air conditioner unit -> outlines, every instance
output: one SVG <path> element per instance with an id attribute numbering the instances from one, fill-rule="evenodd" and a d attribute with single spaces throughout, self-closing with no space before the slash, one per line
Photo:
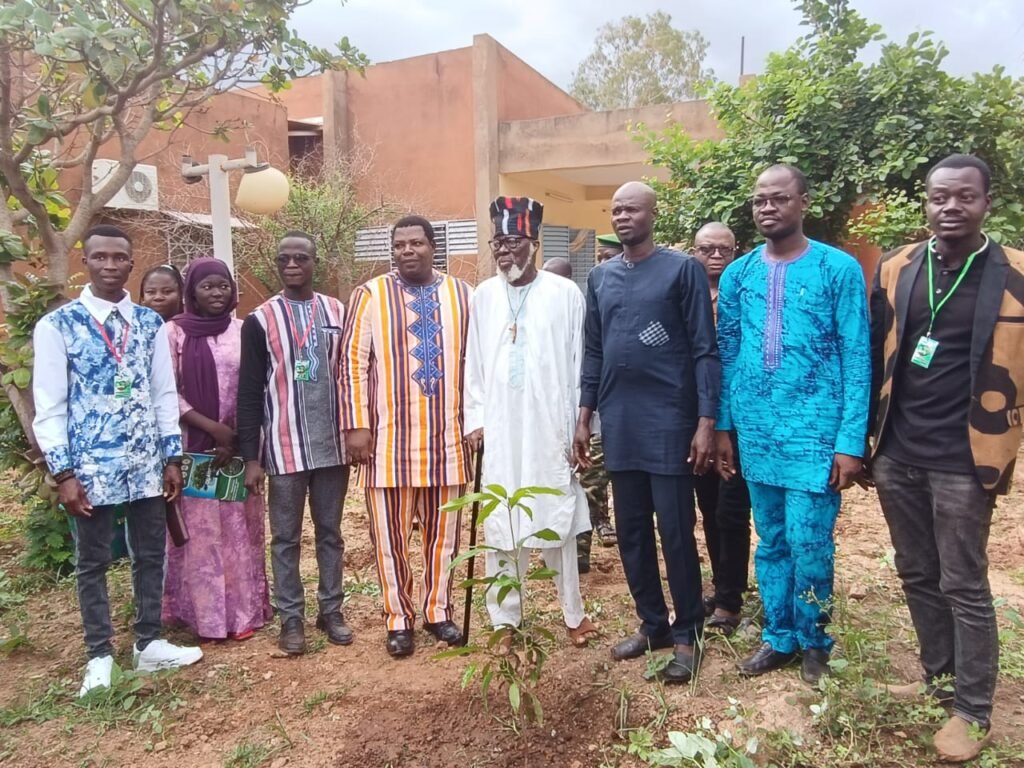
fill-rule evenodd
<path id="1" fill-rule="evenodd" d="M 106 203 L 106 207 L 110 208 L 159 211 L 157 167 L 139 164 L 135 166 L 122 188 Z M 92 164 L 92 181 L 94 190 L 101 188 L 109 176 L 115 172 L 119 165 L 117 161 L 106 159 L 97 159 Z"/>

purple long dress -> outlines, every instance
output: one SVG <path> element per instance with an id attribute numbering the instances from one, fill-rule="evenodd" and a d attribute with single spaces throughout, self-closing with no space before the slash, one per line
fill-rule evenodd
<path id="1" fill-rule="evenodd" d="M 191 538 L 183 547 L 175 547 L 168 537 L 168 552 L 162 618 L 165 623 L 184 624 L 202 638 L 221 639 L 259 629 L 272 617 L 265 566 L 264 500 L 251 495 L 245 502 L 227 502 L 189 497 L 179 499 Z M 221 422 L 235 428 L 240 352 L 240 320 L 235 320 L 222 335 L 208 338 L 217 369 Z M 179 383 L 179 405 L 183 415 L 193 408 L 181 395 L 181 366 L 184 332 L 172 321 L 167 324 L 173 362 Z M 186 445 L 188 427 L 182 424 Z"/>

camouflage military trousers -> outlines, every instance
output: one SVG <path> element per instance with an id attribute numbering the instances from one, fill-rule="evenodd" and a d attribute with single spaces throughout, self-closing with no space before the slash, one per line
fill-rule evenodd
<path id="1" fill-rule="evenodd" d="M 580 473 L 579 480 L 587 499 L 592 529 L 596 529 L 598 525 L 609 524 L 609 478 L 605 465 L 601 436 L 592 436 L 590 447 L 590 457 L 593 465 Z M 578 560 L 589 562 L 592 545 L 593 530 L 579 534 L 577 540 Z"/>

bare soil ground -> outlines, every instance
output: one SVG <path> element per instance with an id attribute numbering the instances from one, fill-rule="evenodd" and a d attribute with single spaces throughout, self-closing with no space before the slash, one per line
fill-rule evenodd
<path id="1" fill-rule="evenodd" d="M 581 579 L 589 613 L 605 632 L 601 642 L 582 650 L 570 647 L 562 632 L 557 602 L 548 584 L 535 589 L 532 609 L 559 637 L 539 689 L 546 720 L 519 736 L 495 718 L 507 714 L 507 704 L 499 693 L 485 710 L 476 687 L 461 688 L 466 659 L 436 660 L 430 636 L 418 630 L 416 655 L 398 662 L 387 657 L 366 518 L 361 500 L 351 494 L 343 526 L 347 545 L 348 618 L 357 633 L 355 644 L 344 649 L 328 645 L 310 623 L 311 653 L 299 659 L 283 658 L 275 651 L 276 621 L 249 641 L 207 645 L 203 662 L 182 672 L 153 679 L 103 713 L 84 711 L 73 703 L 84 660 L 73 581 L 36 587 L 25 601 L 27 645 L 0 659 L 0 764 L 28 768 L 59 766 L 146 766 L 150 768 L 281 766 L 568 766 L 641 766 L 643 737 L 664 747 L 668 730 L 692 731 L 701 723 L 759 733 L 766 743 L 803 743 L 803 752 L 790 749 L 785 765 L 931 765 L 926 726 L 871 734 L 872 723 L 859 722 L 850 732 L 851 751 L 842 749 L 843 735 L 825 731 L 811 710 L 822 695 L 801 683 L 795 668 L 754 680 L 739 679 L 734 662 L 757 644 L 757 626 L 733 640 L 710 639 L 700 680 L 691 687 L 664 688 L 644 680 L 645 661 L 613 663 L 607 649 L 636 626 L 616 549 L 594 548 L 594 570 Z M 893 567 L 886 528 L 873 493 L 855 490 L 845 496 L 838 529 L 837 583 L 845 617 L 844 632 L 871 631 L 884 636 L 894 678 L 913 679 L 917 669 L 913 636 Z M 1024 765 L 1024 643 L 1024 633 L 1012 626 L 1012 610 L 1024 608 L 1024 472 L 1018 469 L 1017 490 L 998 504 L 990 545 L 992 587 L 999 601 L 1006 665 L 996 696 L 996 756 L 979 765 Z M 315 609 L 315 567 L 311 533 L 307 532 L 302 558 L 310 615 Z M 116 609 L 118 661 L 130 667 L 130 614 Z M 0 569 L 17 575 L 21 541 L 0 536 Z M 130 600 L 126 567 L 120 565 L 110 576 L 114 609 Z M 871 737 L 893 748 L 889 756 L 860 743 Z M 482 632 L 485 617 L 477 600 L 472 631 Z M 857 642 L 853 634 L 839 635 L 838 653 Z M 792 757 L 796 754 L 828 754 L 828 758 Z M 189 641 L 188 635 L 171 632 L 171 639 Z"/>

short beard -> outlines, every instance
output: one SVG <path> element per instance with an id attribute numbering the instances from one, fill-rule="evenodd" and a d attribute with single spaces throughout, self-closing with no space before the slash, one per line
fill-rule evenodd
<path id="1" fill-rule="evenodd" d="M 501 270 L 499 268 L 499 272 L 504 279 L 509 283 L 514 283 L 521 279 L 525 273 L 527 267 L 523 266 L 521 267 L 513 262 L 507 271 Z"/>

